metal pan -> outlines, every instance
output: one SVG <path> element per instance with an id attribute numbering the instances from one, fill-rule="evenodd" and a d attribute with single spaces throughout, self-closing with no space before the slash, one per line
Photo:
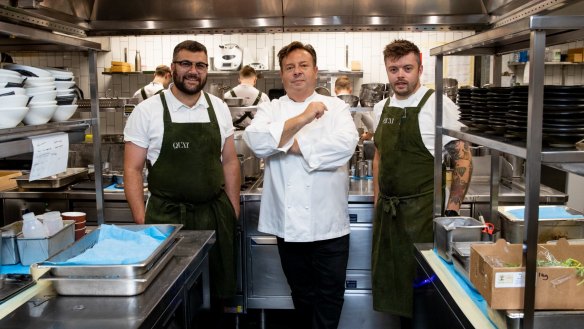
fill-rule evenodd
<path id="1" fill-rule="evenodd" d="M 87 179 L 88 175 L 88 168 L 68 168 L 65 172 L 52 176 L 47 177 L 37 180 L 33 181 L 29 181 L 29 175 L 24 175 L 19 177 L 15 179 L 19 187 L 24 188 L 59 188 L 70 184 L 78 181 L 82 179 Z"/>
<path id="2" fill-rule="evenodd" d="M 176 237 L 183 224 L 156 224 L 154 225 L 120 225 L 122 228 L 134 231 L 138 231 L 151 226 L 155 226 L 165 233 L 169 233 L 168 237 L 159 245 L 147 259 L 140 263 L 123 265 L 58 265 L 50 262 L 63 262 L 82 253 L 93 246 L 98 240 L 100 232 L 99 228 L 85 236 L 66 249 L 45 261 L 32 265 L 41 268 L 49 268 L 52 275 L 56 277 L 109 278 L 133 278 L 144 274 L 150 270 L 156 262 L 169 247 Z"/>
<path id="3" fill-rule="evenodd" d="M 46 280 L 51 282 L 53 287 L 58 294 L 63 295 L 104 296 L 132 296 L 140 294 L 145 291 L 148 287 L 155 279 L 165 266 L 172 258 L 178 245 L 182 239 L 182 236 L 177 238 L 173 238 L 168 248 L 154 264 L 151 269 L 142 275 L 130 278 L 90 277 L 85 278 L 81 277 L 56 277 L 50 272 L 45 273 L 39 280 Z"/>

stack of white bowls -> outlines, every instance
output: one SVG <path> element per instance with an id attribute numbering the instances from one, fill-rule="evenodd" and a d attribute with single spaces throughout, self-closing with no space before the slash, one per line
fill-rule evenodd
<path id="1" fill-rule="evenodd" d="M 25 89 L 21 88 L 25 77 L 18 72 L 2 69 L 0 69 L 0 129 L 11 128 L 15 127 L 22 121 L 29 109 L 28 109 L 27 105 L 30 97 L 25 94 Z M 13 87 L 19 85 L 21 87 Z"/>
<path id="2" fill-rule="evenodd" d="M 77 99 L 74 88 L 72 89 L 75 85 L 75 79 L 73 72 L 54 68 L 44 68 L 55 78 L 55 82 L 57 94 L 56 98 L 58 106 L 51 120 L 52 121 L 60 122 L 68 120 L 75 112 L 78 106 L 76 103 Z"/>

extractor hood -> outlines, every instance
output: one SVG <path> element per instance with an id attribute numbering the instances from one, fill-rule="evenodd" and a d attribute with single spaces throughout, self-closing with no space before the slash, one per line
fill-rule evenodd
<path id="1" fill-rule="evenodd" d="M 526 0 L 172 0 L 168 1 L 148 0 L 0 0 L 0 20 L 78 36 L 96 36 L 201 33 L 289 32 L 316 31 L 415 31 L 485 30 L 496 24 L 504 24 L 515 16 L 539 14 L 580 1 L 557 0 L 530 1 Z"/>

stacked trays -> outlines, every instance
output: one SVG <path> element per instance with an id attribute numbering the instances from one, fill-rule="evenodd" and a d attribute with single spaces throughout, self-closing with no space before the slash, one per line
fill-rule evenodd
<path id="1" fill-rule="evenodd" d="M 173 257 L 181 238 L 178 233 L 182 226 L 181 224 L 161 224 L 157 225 L 135 225 L 119 226 L 125 229 L 136 231 L 142 230 L 150 226 L 155 226 L 167 236 L 165 239 L 147 259 L 137 264 L 119 265 L 82 265 L 58 264 L 78 255 L 94 245 L 98 241 L 100 230 L 96 229 L 63 251 L 44 262 L 33 264 L 33 267 L 49 269 L 40 279 L 50 281 L 58 294 L 65 295 L 117 296 L 133 296 L 144 292 L 165 266 Z"/>
<path id="2" fill-rule="evenodd" d="M 503 134 L 506 130 L 507 123 L 505 119 L 509 104 L 511 89 L 510 87 L 489 87 L 487 94 L 487 108 L 489 116 L 488 119 L 488 126 L 485 132 L 495 134 Z"/>
<path id="3" fill-rule="evenodd" d="M 472 128 L 479 130 L 487 130 L 489 126 L 489 111 L 487 107 L 487 96 L 488 88 L 473 88 L 471 94 L 471 99 L 472 109 L 471 114 Z"/>
<path id="4" fill-rule="evenodd" d="M 471 87 L 466 86 L 458 89 L 457 100 L 457 104 L 460 110 L 460 122 L 470 127 L 472 124 L 472 103 L 471 99 L 472 89 Z"/>

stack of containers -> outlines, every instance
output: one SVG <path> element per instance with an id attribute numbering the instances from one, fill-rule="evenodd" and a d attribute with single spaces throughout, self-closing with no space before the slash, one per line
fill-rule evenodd
<path id="1" fill-rule="evenodd" d="M 29 97 L 25 95 L 25 91 L 22 87 L 26 77 L 22 76 L 19 72 L 4 69 L 0 69 L 0 129 L 11 128 L 15 127 L 23 120 L 29 109 L 27 106 L 29 99 Z"/>
<path id="2" fill-rule="evenodd" d="M 78 106 L 77 104 L 77 99 L 75 89 L 71 89 L 75 86 L 75 79 L 73 72 L 65 70 L 53 68 L 45 68 L 55 78 L 55 82 L 57 94 L 56 97 L 57 105 L 57 109 L 50 121 L 60 122 L 68 120 L 75 112 Z"/>

